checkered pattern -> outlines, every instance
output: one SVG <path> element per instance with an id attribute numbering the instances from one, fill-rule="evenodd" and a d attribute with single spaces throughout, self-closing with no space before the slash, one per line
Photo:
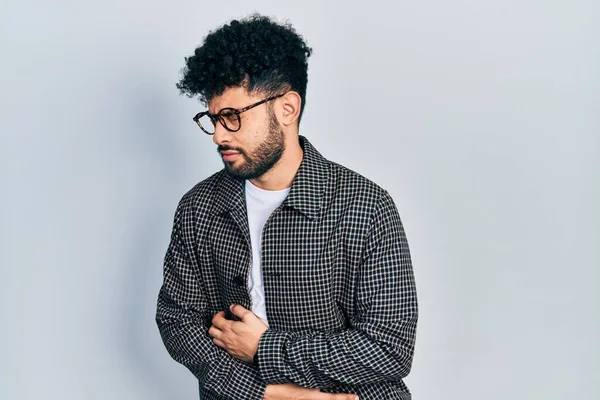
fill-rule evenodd
<path id="1" fill-rule="evenodd" d="M 266 309 L 270 327 L 259 342 L 259 366 L 238 361 L 212 343 L 207 331 L 213 315 L 235 303 L 251 309 L 247 284 L 251 261 L 251 247 L 244 196 L 244 182 L 233 178 L 222 170 L 197 185 L 183 197 L 176 211 L 173 230 L 164 265 L 164 282 L 159 294 L 156 319 L 164 344 L 173 358 L 187 367 L 199 380 L 201 399 L 216 400 L 224 399 L 261 400 L 267 384 L 294 383 L 307 387 L 317 387 L 329 392 L 357 393 L 362 400 L 411 399 L 410 393 L 402 380 L 411 370 L 417 320 L 417 299 L 408 245 L 397 209 L 388 192 L 355 172 L 327 160 L 301 135 L 304 157 L 288 197 L 265 224 L 262 239 L 262 263 Z M 228 319 L 236 318 L 227 311 Z"/>

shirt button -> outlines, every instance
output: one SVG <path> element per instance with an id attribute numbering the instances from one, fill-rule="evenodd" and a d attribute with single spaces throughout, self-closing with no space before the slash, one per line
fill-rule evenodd
<path id="1" fill-rule="evenodd" d="M 233 279 L 233 283 L 237 285 L 238 286 L 242 287 L 243 286 L 245 282 L 243 278 L 240 276 L 235 276 Z"/>

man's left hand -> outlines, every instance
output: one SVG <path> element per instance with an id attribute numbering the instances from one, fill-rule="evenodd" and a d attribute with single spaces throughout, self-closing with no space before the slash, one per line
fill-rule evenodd
<path id="1" fill-rule="evenodd" d="M 225 313 L 222 311 L 216 314 L 212 320 L 212 325 L 208 331 L 209 335 L 213 338 L 214 343 L 225 350 L 232 356 L 238 359 L 249 363 L 253 363 L 253 358 L 258 349 L 258 344 L 262 334 L 269 328 L 253 313 L 240 305 L 232 305 L 229 310 L 242 321 L 232 321 L 225 319 Z"/>

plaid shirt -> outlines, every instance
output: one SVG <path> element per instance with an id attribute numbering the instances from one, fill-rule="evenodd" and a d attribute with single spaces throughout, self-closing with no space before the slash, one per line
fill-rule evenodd
<path id="1" fill-rule="evenodd" d="M 408 245 L 397 209 L 388 192 L 362 176 L 340 165 L 325 159 L 303 136 L 299 136 L 304 156 L 288 196 L 265 223 L 262 238 L 262 266 L 267 315 L 270 327 L 260 339 L 258 350 L 258 366 L 239 361 L 214 344 L 207 332 L 214 314 L 226 309 L 228 319 L 237 319 L 228 310 L 229 304 L 240 304 L 251 310 L 247 285 L 252 255 L 244 194 L 244 181 L 233 178 L 224 169 L 199 183 L 183 197 L 177 208 L 171 239 L 164 262 L 164 282 L 159 292 L 156 319 L 162 339 L 171 356 L 190 370 L 199 380 L 201 399 L 262 400 L 267 384 L 293 383 L 330 392 L 357 393 L 361 400 L 410 399 L 410 393 L 402 380 L 411 370 L 417 319 L 417 299 Z"/>

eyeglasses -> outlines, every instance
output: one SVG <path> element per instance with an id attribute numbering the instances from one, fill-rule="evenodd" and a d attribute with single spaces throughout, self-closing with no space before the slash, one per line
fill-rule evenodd
<path id="1" fill-rule="evenodd" d="M 241 126 L 241 121 L 240 114 L 253 108 L 270 101 L 283 96 L 285 93 L 270 97 L 241 109 L 237 109 L 229 107 L 221 109 L 218 113 L 212 114 L 208 111 L 201 112 L 195 115 L 193 119 L 204 132 L 209 135 L 213 135 L 218 120 L 225 129 L 231 132 L 236 132 L 240 130 Z"/>

